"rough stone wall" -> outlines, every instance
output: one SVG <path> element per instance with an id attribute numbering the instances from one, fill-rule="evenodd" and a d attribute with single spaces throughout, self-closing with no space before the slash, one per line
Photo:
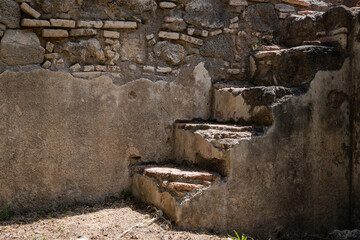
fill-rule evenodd
<path id="1" fill-rule="evenodd" d="M 352 120 L 353 124 L 352 139 L 352 146 L 353 150 L 352 157 L 352 194 L 351 199 L 352 207 L 351 211 L 353 223 L 353 226 L 356 227 L 360 226 L 360 203 L 359 199 L 360 195 L 360 135 L 360 114 L 359 110 L 360 104 L 360 69 L 359 71 L 360 62 L 360 14 L 355 21 L 355 29 L 352 40 L 353 49 L 354 49 L 352 57 L 353 57 L 352 70 L 353 90 L 353 99 Z"/>
<path id="2" fill-rule="evenodd" d="M 233 149 L 229 158 L 229 171 L 227 179 L 183 210 L 193 221 L 180 224 L 191 229 L 195 218 L 198 227 L 224 230 L 241 229 L 245 232 L 262 232 L 292 230 L 316 232 L 349 226 L 351 213 L 357 226 L 359 177 L 357 137 L 358 133 L 358 94 L 352 92 L 352 79 L 358 92 L 359 66 L 359 44 L 358 25 L 353 29 L 353 21 L 356 11 L 340 8 L 322 13 L 338 3 L 298 0 L 268 1 L 231 0 L 227 1 L 183 0 L 165 2 L 150 0 L 120 1 L 62 0 L 36 0 L 26 1 L 0 0 L 0 170 L 0 208 L 9 205 L 16 210 L 45 208 L 78 202 L 97 201 L 111 195 L 117 195 L 130 186 L 129 166 L 141 163 L 164 163 L 173 158 L 173 123 L 178 120 L 212 119 L 212 84 L 219 81 L 248 85 L 279 85 L 304 90 L 299 95 L 273 109 L 273 118 L 264 125 L 273 125 L 264 137 L 242 142 Z M 316 52 L 308 54 L 306 49 L 300 53 L 284 48 L 310 44 L 323 44 L 336 41 L 343 52 L 330 52 L 325 57 Z M 281 49 L 281 54 L 269 60 L 266 51 Z M 351 45 L 347 46 L 347 33 L 353 34 Z M 198 219 L 204 211 L 208 213 L 208 219 Z M 352 185 L 352 194 L 353 213 L 350 205 L 350 189 Z M 346 60 L 332 63 L 333 56 Z"/>

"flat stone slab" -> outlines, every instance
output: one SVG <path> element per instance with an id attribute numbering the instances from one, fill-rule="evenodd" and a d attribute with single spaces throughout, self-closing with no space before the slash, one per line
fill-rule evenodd
<path id="1" fill-rule="evenodd" d="M 218 176 L 218 175 L 205 171 L 192 171 L 174 167 L 168 167 L 164 166 L 160 167 L 154 166 L 138 166 L 134 168 L 134 172 L 142 174 L 147 176 L 152 177 L 163 180 L 168 179 L 180 180 L 185 181 L 194 181 L 198 180 L 211 181 L 215 181 Z"/>
<path id="2" fill-rule="evenodd" d="M 7 30 L 5 34 L 1 41 L 0 46 L 0 59 L 5 63 L 11 66 L 23 65 L 34 64 L 39 64 L 43 62 L 44 58 L 45 48 L 41 47 L 40 42 L 36 34 L 31 31 L 25 30 Z"/>

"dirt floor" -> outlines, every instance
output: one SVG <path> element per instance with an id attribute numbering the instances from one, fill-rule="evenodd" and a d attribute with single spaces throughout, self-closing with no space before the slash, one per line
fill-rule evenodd
<path id="1" fill-rule="evenodd" d="M 0 240 L 23 239 L 35 240 L 54 239 L 142 239 L 166 239 L 228 239 L 228 237 L 221 235 L 216 235 L 205 232 L 199 233 L 193 232 L 177 231 L 169 220 L 163 217 L 160 211 L 152 207 L 137 203 L 131 200 L 110 200 L 106 203 L 90 205 L 80 205 L 49 212 L 42 212 L 30 213 L 20 216 L 14 216 L 6 221 L 0 221 Z M 123 233 L 127 230 L 133 227 L 129 232 Z"/>

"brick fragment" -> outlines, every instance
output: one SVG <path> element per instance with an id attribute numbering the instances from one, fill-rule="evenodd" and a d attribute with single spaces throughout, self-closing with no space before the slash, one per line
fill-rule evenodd
<path id="1" fill-rule="evenodd" d="M 31 16 L 37 19 L 42 15 L 37 11 L 31 7 L 31 6 L 24 2 L 20 5 L 21 10 Z"/>
<path id="2" fill-rule="evenodd" d="M 89 29 L 83 28 L 81 29 L 74 29 L 70 30 L 70 36 L 77 37 L 88 36 L 92 36 L 97 35 L 97 30 L 95 29 Z"/>
<path id="3" fill-rule="evenodd" d="M 23 20 L 22 18 L 21 24 L 22 26 L 27 27 L 48 27 L 50 26 L 50 22 L 46 20 L 40 20 L 30 19 L 24 18 Z"/>
<path id="4" fill-rule="evenodd" d="M 172 9 L 176 7 L 176 4 L 172 2 L 160 2 L 159 6 L 161 7 L 159 8 L 168 9 Z"/>
<path id="5" fill-rule="evenodd" d="M 51 26 L 54 27 L 72 28 L 76 28 L 75 27 L 76 22 L 73 20 L 57 19 L 50 19 Z"/>
<path id="6" fill-rule="evenodd" d="M 169 39 L 176 40 L 180 39 L 180 34 L 175 32 L 170 32 L 160 31 L 158 35 L 160 38 Z"/>
<path id="7" fill-rule="evenodd" d="M 78 21 L 77 22 L 77 27 L 82 28 L 102 28 L 103 26 L 103 22 L 101 21 L 88 21 L 80 20 Z"/>
<path id="8" fill-rule="evenodd" d="M 196 38 L 185 34 L 181 34 L 180 39 L 180 40 L 190 43 L 200 46 L 204 45 L 203 44 L 203 40 L 201 39 Z"/>
<path id="9" fill-rule="evenodd" d="M 44 37 L 59 38 L 68 37 L 68 31 L 64 30 L 56 29 L 43 29 L 42 36 Z"/>
<path id="10" fill-rule="evenodd" d="M 45 49 L 50 53 L 52 53 L 54 48 L 54 44 L 50 42 L 47 42 L 46 45 Z"/>
<path id="11" fill-rule="evenodd" d="M 104 21 L 103 29 L 136 29 L 137 27 L 137 22 L 125 21 Z"/>
<path id="12" fill-rule="evenodd" d="M 120 38 L 120 33 L 115 31 L 110 31 L 104 30 L 103 36 L 106 38 L 111 38 L 116 39 Z"/>

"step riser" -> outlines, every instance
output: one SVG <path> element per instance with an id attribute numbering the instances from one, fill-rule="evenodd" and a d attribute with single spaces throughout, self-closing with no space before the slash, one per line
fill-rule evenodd
<path id="1" fill-rule="evenodd" d="M 232 122 L 246 124 L 264 125 L 267 126 L 272 125 L 273 122 L 272 111 L 271 107 L 262 105 L 258 106 L 254 106 L 248 105 L 242 95 L 235 95 L 228 91 L 223 91 L 215 88 L 214 93 L 214 97 L 213 114 L 212 118 L 216 121 L 221 122 Z"/>
<path id="2" fill-rule="evenodd" d="M 134 174 L 132 178 L 132 193 L 135 198 L 141 200 L 141 201 L 155 206 L 162 210 L 169 217 L 176 222 L 179 220 L 179 205 L 173 197 L 167 192 L 160 192 L 159 188 L 156 182 L 151 178 L 138 174 Z"/>
<path id="3" fill-rule="evenodd" d="M 214 171 L 214 170 L 219 173 L 223 176 L 227 175 L 230 155 L 230 151 L 221 150 L 216 148 L 209 142 L 199 135 L 182 129 L 175 128 L 174 134 L 175 138 L 173 152 L 173 154 L 178 164 L 185 164 L 198 166 L 203 169 Z"/>

